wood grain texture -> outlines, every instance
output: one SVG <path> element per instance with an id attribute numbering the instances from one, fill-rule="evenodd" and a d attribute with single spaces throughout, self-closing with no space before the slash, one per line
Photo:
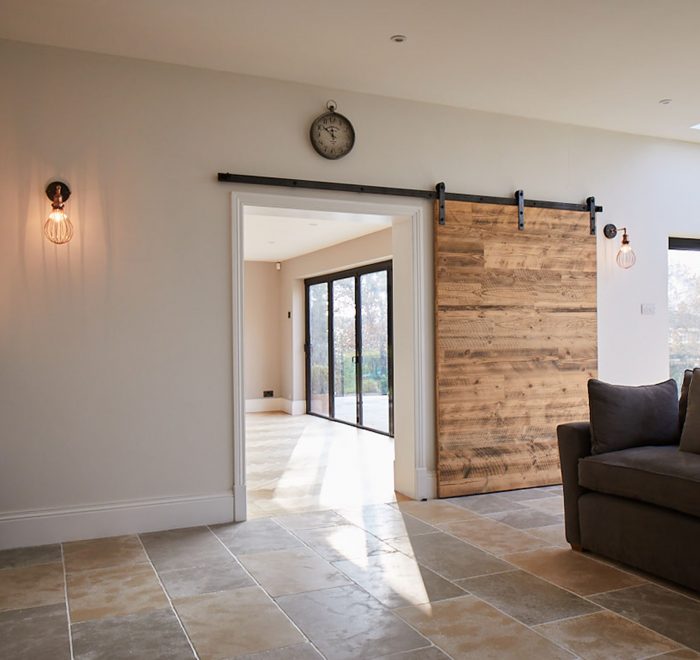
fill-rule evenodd
<path id="1" fill-rule="evenodd" d="M 525 208 L 525 231 L 518 231 L 516 207 L 458 202 L 446 202 L 446 225 L 439 226 L 435 211 L 435 325 L 437 454 L 438 497 L 445 497 L 561 483 L 556 437 L 556 425 L 588 417 L 586 382 L 597 374 L 596 241 L 589 233 L 588 215 L 580 212 Z"/>

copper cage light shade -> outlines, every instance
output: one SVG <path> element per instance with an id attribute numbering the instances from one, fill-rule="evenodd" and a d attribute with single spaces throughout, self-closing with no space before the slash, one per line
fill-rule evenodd
<path id="1" fill-rule="evenodd" d="M 621 228 L 622 234 L 621 244 L 616 256 L 616 262 L 619 267 L 625 269 L 631 268 L 636 263 L 636 256 L 630 245 L 629 237 L 627 231 L 627 227 Z M 613 224 L 606 224 L 603 230 L 604 236 L 609 239 L 613 239 L 617 236 L 619 229 Z"/>
<path id="2" fill-rule="evenodd" d="M 44 234 L 48 240 L 55 244 L 63 244 L 69 242 L 73 235 L 73 227 L 67 214 L 64 209 L 65 203 L 71 195 L 70 189 L 64 182 L 58 181 L 53 181 L 47 185 L 45 192 L 47 196 L 51 201 L 51 205 L 52 209 L 43 227 Z"/>

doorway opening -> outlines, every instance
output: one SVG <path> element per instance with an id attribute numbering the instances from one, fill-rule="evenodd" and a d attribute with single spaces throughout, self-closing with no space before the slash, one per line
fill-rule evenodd
<path id="1" fill-rule="evenodd" d="M 388 261 L 310 278 L 305 281 L 306 352 L 306 413 L 393 436 L 393 347 L 392 262 Z"/>
<path id="2" fill-rule="evenodd" d="M 391 435 L 390 389 L 392 216 L 370 214 L 315 213 L 302 209 L 275 209 L 256 206 L 244 214 L 245 290 L 246 402 L 247 493 L 251 515 L 264 516 L 319 509 L 350 507 L 394 501 L 394 447 Z"/>
<path id="3" fill-rule="evenodd" d="M 435 496 L 432 397 L 430 391 L 432 363 L 430 281 L 430 265 L 424 247 L 429 245 L 430 225 L 424 222 L 430 211 L 429 203 L 393 204 L 386 199 L 351 194 L 308 197 L 295 193 L 259 193 L 245 189 L 232 193 L 234 446 L 234 519 L 279 514 L 280 510 L 317 510 L 375 502 L 387 502 L 386 485 L 390 487 L 389 499 L 404 495 L 415 500 Z M 360 313 L 345 312 L 354 335 L 365 336 L 365 349 L 347 351 L 348 362 L 333 383 L 333 412 L 344 424 L 313 414 L 307 396 L 306 350 L 306 283 L 330 275 L 330 281 L 350 280 L 359 292 Z M 387 298 L 384 340 L 381 333 L 355 325 L 362 320 L 363 284 L 366 303 L 374 292 Z M 277 383 L 269 387 L 258 378 L 265 369 L 255 355 L 256 340 L 265 355 L 281 364 Z M 275 315 L 257 323 L 257 331 L 248 329 L 255 315 L 276 298 L 273 279 L 281 277 Z M 310 237 L 316 242 L 312 250 L 294 255 L 270 252 L 279 248 L 294 247 Z M 247 248 L 255 234 L 269 253 L 255 260 Z M 328 237 L 345 224 L 354 226 L 355 236 Z M 401 330 L 389 337 L 389 313 Z M 255 491 L 267 490 L 267 502 L 260 502 Z M 267 226 L 265 216 L 276 216 L 277 226 Z M 402 283 L 398 291 L 392 287 L 392 276 Z M 373 241 L 385 246 L 372 250 L 366 244 Z M 251 434 L 257 433 L 260 442 L 251 442 Z M 286 443 L 274 444 L 282 436 L 286 436 Z M 282 340 L 274 338 L 275 326 Z M 253 283 L 263 284 L 252 292 Z M 309 228 L 300 232 L 300 222 Z M 359 364 L 364 352 L 366 364 Z M 346 278 L 338 275 L 352 270 Z M 347 258 L 337 258 L 345 250 Z M 352 501 L 353 494 L 363 499 Z"/>

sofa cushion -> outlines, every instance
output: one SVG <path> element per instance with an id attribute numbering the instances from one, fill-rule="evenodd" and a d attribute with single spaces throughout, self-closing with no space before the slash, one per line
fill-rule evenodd
<path id="1" fill-rule="evenodd" d="M 691 369 L 685 369 L 680 392 L 679 407 L 679 423 L 680 431 L 682 432 L 686 417 L 687 411 L 689 390 L 693 372 Z"/>
<path id="2" fill-rule="evenodd" d="M 679 444 L 679 409 L 677 383 L 672 379 L 654 385 L 636 386 L 628 386 L 608 384 L 592 378 L 588 383 L 588 387 L 593 454 L 622 450 L 632 447 L 650 445 Z"/>
<path id="3" fill-rule="evenodd" d="M 679 451 L 677 446 L 646 446 L 587 457 L 579 460 L 579 484 L 589 490 L 628 498 L 664 507 L 695 516 L 700 516 L 700 455 Z"/>
<path id="4" fill-rule="evenodd" d="M 694 368 L 687 398 L 687 411 L 680 441 L 680 450 L 684 452 L 692 452 L 700 455 L 700 368 Z"/>

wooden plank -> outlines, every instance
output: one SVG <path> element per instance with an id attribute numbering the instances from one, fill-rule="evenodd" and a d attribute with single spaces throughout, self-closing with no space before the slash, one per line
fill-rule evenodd
<path id="1" fill-rule="evenodd" d="M 596 248 L 585 213 L 544 209 L 525 209 L 525 231 L 518 231 L 515 207 L 447 201 L 445 226 L 435 225 L 435 332 L 438 495 L 442 497 L 558 483 L 560 476 L 555 430 L 558 423 L 588 418 L 586 380 L 597 375 Z"/>

